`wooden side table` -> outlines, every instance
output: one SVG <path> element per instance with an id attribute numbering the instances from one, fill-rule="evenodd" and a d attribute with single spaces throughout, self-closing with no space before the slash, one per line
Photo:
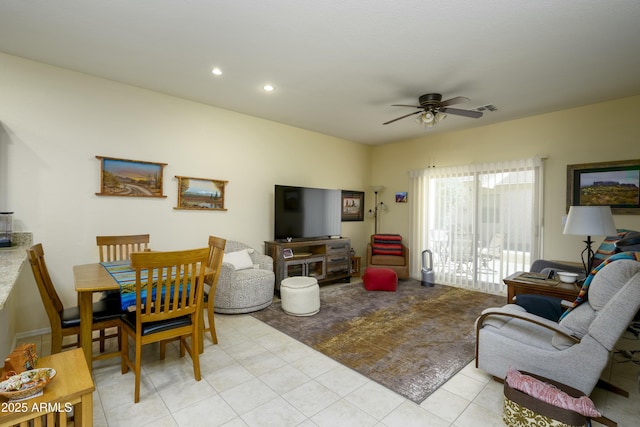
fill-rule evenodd
<path id="1" fill-rule="evenodd" d="M 361 275 L 361 257 L 357 256 L 352 256 L 351 259 L 351 277 L 360 277 Z"/>
<path id="2" fill-rule="evenodd" d="M 507 287 L 507 293 L 508 303 L 512 303 L 514 297 L 518 294 L 534 294 L 558 297 L 573 302 L 579 293 L 580 289 L 576 284 L 568 284 L 552 279 L 545 279 L 540 275 L 536 273 L 517 272 L 503 279 L 503 281 Z"/>
<path id="3" fill-rule="evenodd" d="M 91 427 L 93 423 L 93 398 L 92 393 L 95 387 L 82 349 L 78 348 L 73 350 L 63 352 L 39 358 L 37 368 L 52 368 L 56 370 L 56 376 L 45 388 L 42 395 L 18 402 L 7 402 L 6 398 L 0 396 L 0 427 L 5 427 L 19 425 L 31 425 L 28 421 L 33 420 L 34 425 L 59 426 L 68 426 L 68 417 L 73 409 L 74 420 L 72 425 L 86 427 Z M 41 416 L 46 420 L 43 425 Z"/>

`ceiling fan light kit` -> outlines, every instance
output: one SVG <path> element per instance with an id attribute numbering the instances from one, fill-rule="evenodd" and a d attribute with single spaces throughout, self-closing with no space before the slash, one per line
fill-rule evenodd
<path id="1" fill-rule="evenodd" d="M 417 117 L 415 121 L 420 125 L 424 125 L 426 127 L 432 127 L 441 122 L 446 117 L 446 113 L 427 111 L 422 113 Z"/>
<path id="2" fill-rule="evenodd" d="M 460 96 L 442 101 L 442 95 L 437 93 L 432 93 L 419 96 L 419 106 L 411 105 L 395 104 L 391 106 L 396 106 L 414 108 L 419 110 L 402 116 L 384 123 L 383 125 L 389 124 L 409 116 L 419 114 L 415 122 L 426 127 L 432 127 L 439 123 L 449 114 L 457 115 L 472 118 L 478 118 L 482 117 L 483 113 L 479 111 L 448 108 L 448 106 L 464 102 L 468 102 L 469 98 Z"/>

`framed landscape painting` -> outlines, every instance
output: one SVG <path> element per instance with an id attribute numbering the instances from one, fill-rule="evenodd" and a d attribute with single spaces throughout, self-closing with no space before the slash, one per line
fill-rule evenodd
<path id="1" fill-rule="evenodd" d="M 226 211 L 224 206 L 225 198 L 225 186 L 228 181 L 210 179 L 176 176 L 178 180 L 178 205 L 173 209 L 204 210 L 219 210 Z"/>
<path id="2" fill-rule="evenodd" d="M 613 214 L 640 214 L 640 160 L 633 160 L 586 164 L 567 165 L 567 212 L 570 206 L 610 206 Z"/>
<path id="3" fill-rule="evenodd" d="M 166 163 L 157 163 L 144 161 L 130 160 L 99 156 L 95 156 L 101 161 L 100 190 L 96 195 L 103 196 L 146 197 L 166 197 L 163 193 L 163 169 Z"/>

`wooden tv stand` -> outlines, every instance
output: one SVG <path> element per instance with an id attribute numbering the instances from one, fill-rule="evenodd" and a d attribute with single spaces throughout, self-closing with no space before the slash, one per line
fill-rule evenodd
<path id="1" fill-rule="evenodd" d="M 320 284 L 343 280 L 349 283 L 351 275 L 351 265 L 350 254 L 351 242 L 350 238 L 336 238 L 332 239 L 305 240 L 287 242 L 275 241 L 265 241 L 265 254 L 273 257 L 275 278 L 275 293 L 280 296 L 280 283 L 284 278 L 296 276 L 307 276 L 316 278 Z"/>

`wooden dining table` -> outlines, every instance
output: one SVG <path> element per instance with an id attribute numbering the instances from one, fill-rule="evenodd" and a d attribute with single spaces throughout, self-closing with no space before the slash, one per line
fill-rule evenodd
<path id="1" fill-rule="evenodd" d="M 119 290 L 120 286 L 109 272 L 99 263 L 93 263 L 89 264 L 77 265 L 73 267 L 74 282 L 76 291 L 78 296 L 78 304 L 80 312 L 80 345 L 87 361 L 90 372 L 92 369 L 92 349 L 93 297 L 94 293 L 113 290 Z"/>
<path id="2" fill-rule="evenodd" d="M 88 264 L 77 265 L 73 267 L 73 272 L 75 288 L 78 296 L 78 304 L 80 312 L 80 345 L 87 361 L 91 373 L 92 369 L 92 347 L 93 297 L 94 293 L 113 290 L 119 290 L 120 286 L 117 282 L 101 263 L 92 263 Z M 202 353 L 203 347 L 203 320 L 200 321 L 200 348 Z M 206 267 L 205 272 L 205 277 L 213 273 L 213 269 Z"/>

